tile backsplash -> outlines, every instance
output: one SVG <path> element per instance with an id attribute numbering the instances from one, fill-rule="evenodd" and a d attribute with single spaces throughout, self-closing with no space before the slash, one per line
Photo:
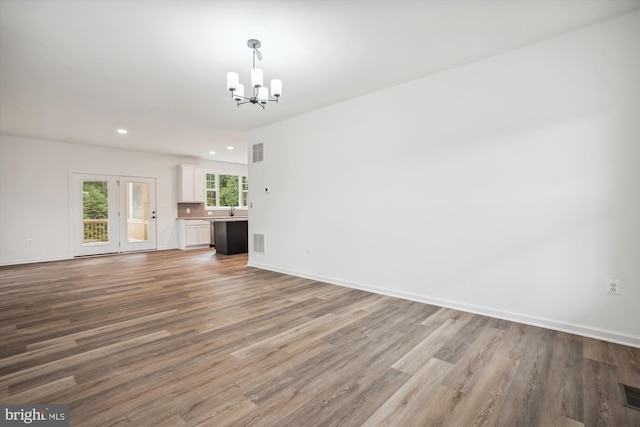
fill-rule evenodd
<path id="1" fill-rule="evenodd" d="M 203 203 L 178 203 L 178 218 L 188 218 L 211 217 L 223 217 L 229 216 L 229 209 L 211 210 L 206 210 Z M 236 208 L 234 215 L 241 216 L 247 216 L 249 210 Z M 190 213 L 187 213 L 187 209 L 190 209 Z M 211 215 L 208 215 L 208 212 L 211 212 Z"/>

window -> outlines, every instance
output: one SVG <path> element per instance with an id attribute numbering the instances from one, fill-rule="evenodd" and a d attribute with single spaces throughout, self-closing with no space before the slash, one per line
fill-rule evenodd
<path id="1" fill-rule="evenodd" d="M 206 207 L 213 207 L 217 206 L 217 192 L 216 179 L 216 175 L 212 173 L 206 173 Z"/>
<path id="2" fill-rule="evenodd" d="M 219 207 L 219 208 L 232 207 L 246 207 L 248 202 L 248 181 L 247 176 L 206 173 L 206 208 L 209 209 Z"/>
<path id="3" fill-rule="evenodd" d="M 239 196 L 239 191 L 238 176 L 228 175 L 219 175 L 220 204 L 220 206 L 238 206 Z"/>
<path id="4" fill-rule="evenodd" d="M 244 207 L 248 206 L 248 178 L 244 175 L 242 178 L 242 201 L 241 206 Z"/>

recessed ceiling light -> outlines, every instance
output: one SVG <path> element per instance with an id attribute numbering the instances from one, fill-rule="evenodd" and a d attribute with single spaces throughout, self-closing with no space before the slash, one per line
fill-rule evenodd
<path id="1" fill-rule="evenodd" d="M 232 146 L 227 146 L 228 151 L 229 150 L 233 150 L 235 148 Z"/>
<path id="2" fill-rule="evenodd" d="M 214 155 L 217 153 L 214 151 L 210 151 L 209 153 L 210 155 Z"/>
<path id="3" fill-rule="evenodd" d="M 122 134 L 126 134 L 129 132 L 125 129 L 119 129 L 118 128 L 117 133 Z"/>

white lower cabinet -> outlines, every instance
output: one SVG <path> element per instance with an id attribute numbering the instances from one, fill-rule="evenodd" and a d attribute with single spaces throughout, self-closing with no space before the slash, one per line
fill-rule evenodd
<path id="1" fill-rule="evenodd" d="M 178 248 L 183 250 L 195 247 L 210 246 L 210 221 L 200 220 L 191 220 L 177 219 L 178 244 Z"/>

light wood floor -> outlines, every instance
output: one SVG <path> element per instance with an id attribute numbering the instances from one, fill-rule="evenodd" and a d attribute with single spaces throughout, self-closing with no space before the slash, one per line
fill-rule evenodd
<path id="1" fill-rule="evenodd" d="M 71 405 L 71 426 L 340 426 L 617 426 L 640 426 L 640 412 L 621 405 L 619 381 L 640 388 L 640 350 L 577 336 L 302 279 L 247 267 L 246 255 L 226 256 L 213 254 L 210 250 L 153 252 L 0 268 L 0 403 L 63 403 Z"/>

